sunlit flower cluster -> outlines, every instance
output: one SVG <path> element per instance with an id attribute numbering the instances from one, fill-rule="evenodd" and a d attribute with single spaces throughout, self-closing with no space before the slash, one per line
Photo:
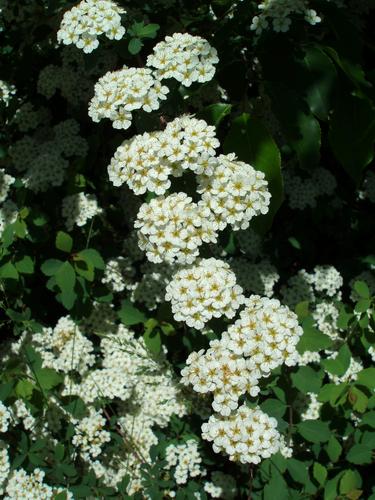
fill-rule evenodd
<path id="1" fill-rule="evenodd" d="M 317 396 L 315 393 L 309 393 L 307 394 L 310 400 L 308 406 L 305 411 L 301 414 L 301 419 L 304 420 L 318 420 L 320 416 L 320 411 L 322 404 L 322 403 L 318 401 Z"/>
<path id="2" fill-rule="evenodd" d="M 173 314 L 176 321 L 184 321 L 189 326 L 201 330 L 210 319 L 225 316 L 232 319 L 238 307 L 245 302 L 241 287 L 236 284 L 236 277 L 226 262 L 213 258 L 199 260 L 191 266 L 178 271 L 172 278 L 166 289 L 166 300 L 171 302 Z"/>
<path id="3" fill-rule="evenodd" d="M 202 459 L 198 450 L 198 441 L 191 439 L 182 444 L 177 444 L 179 445 L 172 444 L 167 447 L 165 452 L 167 464 L 164 468 L 168 470 L 174 468 L 173 474 L 177 484 L 185 484 L 188 480 L 189 477 L 196 477 L 204 474 L 204 470 L 201 469 L 201 465 Z"/>
<path id="4" fill-rule="evenodd" d="M 267 188 L 268 183 L 265 179 L 264 173 L 256 170 L 248 164 L 237 160 L 234 154 L 220 155 L 218 158 L 218 164 L 211 176 L 204 175 L 199 176 L 198 191 L 214 215 L 221 231 L 228 225 L 232 225 L 233 230 L 245 229 L 249 227 L 250 220 L 256 215 L 267 214 L 271 196 Z"/>
<path id="5" fill-rule="evenodd" d="M 101 411 L 94 411 L 93 409 L 88 417 L 83 418 L 75 427 L 75 434 L 72 439 L 73 444 L 80 448 L 80 452 L 83 457 L 90 456 L 94 458 L 101 454 L 101 449 L 103 444 L 110 441 L 110 433 L 105 430 L 106 422 L 105 418 L 103 416 Z"/>
<path id="6" fill-rule="evenodd" d="M 144 203 L 140 208 L 134 227 L 138 229 L 139 247 L 145 252 L 148 259 L 152 262 L 158 263 L 162 262 L 188 264 L 193 262 L 199 254 L 199 248 L 203 243 L 216 242 L 218 226 L 209 210 L 202 201 L 195 203 L 184 193 L 175 193 L 166 197 L 162 196 L 153 199 L 148 203 Z"/>
<path id="7" fill-rule="evenodd" d="M 218 62 L 217 51 L 205 39 L 198 36 L 193 36 L 187 33 L 175 33 L 171 36 L 167 36 L 164 41 L 159 42 L 153 49 L 153 54 L 149 55 L 147 59 L 147 65 L 156 69 L 156 76 L 160 79 L 174 78 L 185 86 L 189 86 L 194 82 L 198 82 L 202 83 L 210 81 L 213 77 L 215 73 L 215 66 Z"/>
<path id="8" fill-rule="evenodd" d="M 170 176 L 181 176 L 183 171 L 189 169 L 198 174 L 211 175 L 216 165 L 214 157 L 215 149 L 219 146 L 214 127 L 209 125 L 204 121 L 187 115 L 171 121 L 162 132 L 145 133 L 141 135 L 137 135 L 126 141 L 118 148 L 108 168 L 109 178 L 115 186 L 119 186 L 126 182 L 130 188 L 138 195 L 151 191 L 159 195 L 164 194 L 171 185 Z"/>
<path id="9" fill-rule="evenodd" d="M 63 491 L 67 500 L 73 500 L 73 495 L 68 491 L 59 487 L 58 488 L 49 486 L 48 484 L 44 483 L 45 472 L 37 467 L 33 472 L 29 474 L 23 469 L 16 469 L 10 474 L 5 490 L 6 494 L 4 500 L 30 499 L 41 499 L 52 500 L 57 495 Z"/>
<path id="10" fill-rule="evenodd" d="M 64 14 L 57 36 L 58 42 L 67 45 L 74 44 L 77 48 L 81 49 L 86 53 L 90 53 L 99 46 L 98 36 L 103 34 L 110 39 L 120 40 L 125 33 L 125 28 L 121 26 L 121 15 L 127 11 L 117 6 L 114 2 L 107 0 L 83 0 L 78 4 Z"/>
<path id="11" fill-rule="evenodd" d="M 212 415 L 207 422 L 202 425 L 202 438 L 214 443 L 213 444 L 213 449 L 215 453 L 223 452 L 229 455 L 229 459 L 244 464 L 252 463 L 257 464 L 264 458 L 268 458 L 279 451 L 281 437 L 276 428 L 278 423 L 275 418 L 269 416 L 263 412 L 257 407 L 252 409 L 243 404 L 236 412 L 227 417 Z"/>
<path id="12" fill-rule="evenodd" d="M 133 289 L 133 279 L 135 274 L 135 270 L 132 264 L 132 260 L 126 257 L 120 256 L 119 257 L 111 259 L 107 262 L 102 280 L 102 283 L 106 284 L 110 288 L 112 292 L 121 292 L 126 289 Z"/>
<path id="13" fill-rule="evenodd" d="M 89 109 L 89 115 L 95 123 L 104 118 L 109 118 L 113 123 L 113 127 L 117 129 L 126 129 L 130 127 L 132 120 L 132 112 L 141 109 L 146 112 L 150 112 L 158 109 L 160 105 L 160 101 L 166 99 L 166 95 L 169 91 L 168 87 L 161 84 L 159 80 L 155 79 L 152 72 L 149 68 L 134 68 L 125 66 L 121 69 L 113 72 L 108 72 L 98 80 L 95 86 L 95 94 L 90 102 Z"/>
<path id="14" fill-rule="evenodd" d="M 213 393 L 214 400 L 212 405 L 213 409 L 226 417 L 237 408 L 239 396 L 248 392 L 251 396 L 256 396 L 259 392 L 258 382 L 260 378 L 268 376 L 273 369 L 284 364 L 291 366 L 297 363 L 298 357 L 296 346 L 302 333 L 302 328 L 298 325 L 297 316 L 286 307 L 281 305 L 279 300 L 264 298 L 254 295 L 247 300 L 247 307 L 240 314 L 240 318 L 223 333 L 221 340 L 210 341 L 210 349 L 191 353 L 186 362 L 187 366 L 182 370 L 182 382 L 187 385 L 191 384 L 194 390 L 201 393 Z"/>

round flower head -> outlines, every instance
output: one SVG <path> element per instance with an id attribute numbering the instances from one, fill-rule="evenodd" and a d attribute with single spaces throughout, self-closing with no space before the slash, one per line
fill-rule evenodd
<path id="1" fill-rule="evenodd" d="M 258 373 L 262 376 L 268 376 L 270 371 L 284 363 L 289 366 L 296 364 L 298 357 L 296 346 L 303 332 L 299 325 L 297 315 L 284 306 L 276 299 L 262 298 L 253 294 L 247 301 L 247 307 L 240 314 L 240 318 L 222 335 L 222 340 L 229 349 L 236 354 L 247 358 L 247 366 L 253 373 Z"/>
<path id="2" fill-rule="evenodd" d="M 245 229 L 249 226 L 250 220 L 256 215 L 267 214 L 271 196 L 267 188 L 267 184 L 264 173 L 257 171 L 249 165 L 243 162 L 237 161 L 234 154 L 220 155 L 218 158 L 218 163 L 216 168 L 211 176 L 205 175 L 199 176 L 198 192 L 202 194 L 202 198 L 207 204 L 215 216 L 221 230 L 230 224 L 234 230 Z"/>
<path id="3" fill-rule="evenodd" d="M 127 12 L 109 0 L 82 0 L 79 4 L 64 14 L 57 36 L 58 42 L 67 45 L 74 44 L 77 48 L 81 49 L 86 53 L 90 53 L 100 45 L 97 37 L 103 34 L 110 39 L 120 40 L 125 33 L 125 28 L 121 26 L 121 19 L 120 14 Z"/>
<path id="4" fill-rule="evenodd" d="M 150 112 L 159 109 L 160 101 L 166 99 L 166 94 L 170 91 L 166 86 L 162 86 L 158 80 L 154 78 L 151 70 L 147 68 L 129 68 L 125 66 L 120 70 L 106 73 L 95 85 L 95 93 L 89 105 L 89 115 L 94 122 L 98 122 L 103 118 L 109 118 L 113 123 L 113 127 L 119 129 L 126 129 L 130 127 L 132 119 L 132 111 L 142 109 L 143 111 Z"/>
<path id="5" fill-rule="evenodd" d="M 207 422 L 202 425 L 202 437 L 207 440 L 213 442 L 213 449 L 215 453 L 223 452 L 229 455 L 229 459 L 244 464 L 251 463 L 258 464 L 263 458 L 268 458 L 280 450 L 281 437 L 276 428 L 278 423 L 275 418 L 269 416 L 263 412 L 257 407 L 252 409 L 243 404 L 237 411 L 228 417 L 212 415 Z"/>
<path id="6" fill-rule="evenodd" d="M 216 49 L 210 46 L 208 41 L 198 36 L 193 36 L 187 33 L 175 33 L 171 36 L 167 36 L 164 41 L 159 42 L 153 49 L 153 54 L 147 57 L 147 65 L 156 68 L 156 76 L 161 79 L 173 78 L 180 82 L 185 86 L 189 86 L 194 82 L 208 82 L 213 78 L 215 71 L 215 65 L 219 61 Z"/>
<path id="7" fill-rule="evenodd" d="M 173 314 L 176 321 L 185 321 L 188 326 L 203 330 L 206 322 L 213 318 L 218 318 L 224 315 L 228 318 L 232 318 L 238 308 L 244 301 L 242 293 L 242 288 L 237 285 L 235 275 L 226 262 L 213 258 L 201 260 L 188 268 L 178 271 L 173 277 L 166 290 L 166 300 L 171 301 Z"/>
<path id="8" fill-rule="evenodd" d="M 139 247 L 146 252 L 147 258 L 152 262 L 159 263 L 163 262 L 189 264 L 193 262 L 198 255 L 199 249 L 203 242 L 216 242 L 217 226 L 210 212 L 203 202 L 195 203 L 184 193 L 175 193 L 167 197 L 161 196 L 153 199 L 148 203 L 144 203 L 140 208 L 134 227 L 138 229 Z"/>
<path id="9" fill-rule="evenodd" d="M 210 126 L 204 121 L 188 116 L 184 116 L 169 123 L 164 131 L 137 135 L 123 143 L 117 150 L 108 168 L 109 178 L 115 186 L 121 186 L 125 181 L 136 194 L 143 194 L 147 191 L 152 191 L 159 195 L 164 194 L 171 186 L 170 176 L 181 176 L 184 170 L 189 169 L 197 173 L 204 173 L 208 175 L 213 173 L 215 149 L 220 145 L 215 135 L 215 127 Z"/>

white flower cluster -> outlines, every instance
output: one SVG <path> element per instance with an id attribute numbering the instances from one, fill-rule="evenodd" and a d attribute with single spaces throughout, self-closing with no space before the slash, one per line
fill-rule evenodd
<path id="1" fill-rule="evenodd" d="M 246 291 L 263 296 L 270 297 L 274 294 L 274 287 L 280 277 L 275 266 L 271 264 L 269 260 L 265 259 L 258 262 L 250 262 L 246 259 L 241 257 L 236 257 L 231 259 L 230 260 L 230 265 L 236 276 L 238 284 Z"/>
<path id="2" fill-rule="evenodd" d="M 69 163 L 65 158 L 69 158 L 75 156 L 85 156 L 87 152 L 87 144 L 86 140 L 79 136 L 79 125 L 74 119 L 69 119 L 51 128 L 44 128 L 38 129 L 33 137 L 27 135 L 13 144 L 10 149 L 10 155 L 17 170 L 21 172 L 25 171 L 23 181 L 27 187 L 36 193 L 44 192 L 51 187 L 55 186 L 59 186 L 63 183 Z"/>
<path id="3" fill-rule="evenodd" d="M 198 174 L 211 175 L 216 165 L 215 157 L 215 149 L 220 145 L 215 133 L 215 127 L 209 125 L 204 121 L 187 115 L 178 118 L 167 124 L 164 131 L 148 133 L 137 135 L 126 141 L 118 148 L 108 168 L 109 177 L 114 186 L 119 186 L 126 182 L 136 195 L 144 194 L 148 190 L 160 195 L 164 194 L 169 188 L 171 184 L 169 177 L 182 175 L 183 171 L 189 169 Z"/>
<path id="4" fill-rule="evenodd" d="M 133 289 L 133 279 L 135 275 L 135 269 L 132 264 L 132 260 L 126 257 L 119 256 L 119 257 L 111 259 L 107 261 L 102 280 L 102 283 L 107 285 L 112 292 L 120 292 L 126 289 Z"/>
<path id="5" fill-rule="evenodd" d="M 351 358 L 349 366 L 344 374 L 340 376 L 332 374 L 328 372 L 329 377 L 335 384 L 340 385 L 338 384 L 354 381 L 356 380 L 359 372 L 364 368 L 361 361 Z M 339 352 L 335 351 L 327 359 L 335 359 L 337 356 Z"/>
<path id="6" fill-rule="evenodd" d="M 317 398 L 317 394 L 313 393 L 308 393 L 308 395 L 310 399 L 310 401 L 307 408 L 304 413 L 301 414 L 301 419 L 305 421 L 306 420 L 318 420 L 320 417 L 320 409 L 322 405 L 323 404 L 319 402 Z"/>
<path id="7" fill-rule="evenodd" d="M 218 163 L 212 175 L 202 175 L 198 177 L 198 191 L 214 215 L 221 231 L 229 224 L 235 231 L 248 228 L 251 219 L 256 215 L 267 214 L 271 196 L 267 188 L 268 183 L 265 179 L 264 173 L 256 170 L 249 165 L 241 161 L 237 161 L 234 154 L 222 155 L 217 158 Z"/>
<path id="8" fill-rule="evenodd" d="M 289 366 L 295 365 L 298 358 L 296 346 L 303 331 L 298 324 L 297 316 L 275 299 L 262 298 L 254 295 L 248 299 L 246 309 L 240 313 L 240 318 L 223 333 L 221 340 L 210 341 L 210 347 L 205 353 L 203 349 L 198 352 L 191 353 L 186 361 L 187 365 L 181 372 L 182 382 L 186 385 L 192 384 L 194 390 L 200 393 L 212 392 L 214 397 L 212 408 L 223 416 L 227 416 L 238 407 L 238 400 L 241 395 L 248 393 L 252 396 L 256 396 L 259 392 L 258 382 L 263 377 L 267 377 L 273 369 L 284 363 Z"/>
<path id="9" fill-rule="evenodd" d="M 80 453 L 83 458 L 96 457 L 101 453 L 103 445 L 111 439 L 109 432 L 103 429 L 107 424 L 106 420 L 103 416 L 101 411 L 91 410 L 89 416 L 82 419 L 75 427 L 75 433 L 72 439 L 72 444 L 80 448 Z"/>
<path id="10" fill-rule="evenodd" d="M 189 439 L 183 444 L 176 445 L 171 443 L 166 449 L 165 452 L 167 464 L 164 468 L 168 470 L 172 468 L 175 468 L 173 475 L 177 484 L 183 484 L 187 483 L 189 477 L 196 477 L 204 474 L 206 472 L 200 468 L 202 460 L 198 450 L 198 442 L 193 439 Z"/>
<path id="11" fill-rule="evenodd" d="M 159 42 L 153 49 L 153 54 L 149 55 L 147 59 L 147 65 L 156 68 L 156 74 L 157 78 L 162 79 L 174 78 L 185 86 L 189 86 L 194 82 L 198 82 L 202 83 L 210 81 L 213 77 L 215 73 L 215 66 L 218 62 L 217 52 L 215 48 L 211 47 L 207 40 L 198 36 L 193 36 L 187 33 L 175 33 L 171 36 L 167 36 L 164 41 Z"/>
<path id="12" fill-rule="evenodd" d="M 54 328 L 43 328 L 42 333 L 35 333 L 32 338 L 35 348 L 41 355 L 43 362 L 43 366 L 55 369 L 55 370 L 67 373 L 73 370 L 83 373 L 93 364 L 95 358 L 93 352 L 94 347 L 91 341 L 84 336 L 78 327 L 71 318 L 67 316 L 59 319 Z"/>
<path id="13" fill-rule="evenodd" d="M 343 279 L 340 273 L 334 266 L 326 265 L 320 265 L 315 267 L 311 273 L 303 269 L 299 270 L 297 274 L 288 279 L 288 283 L 281 288 L 281 292 L 284 302 L 290 307 L 294 308 L 299 302 L 306 301 L 313 303 L 317 301 L 329 301 L 341 299 L 341 289 L 343 285 Z"/>
<path id="14" fill-rule="evenodd" d="M 98 205 L 96 196 L 92 194 L 86 194 L 82 192 L 70 195 L 63 198 L 62 203 L 62 215 L 65 220 L 65 224 L 68 230 L 72 230 L 75 225 L 82 227 L 92 218 L 102 213 L 102 209 Z"/>
<path id="15" fill-rule="evenodd" d="M 51 500 L 60 493 L 64 492 L 66 500 L 73 500 L 73 495 L 68 491 L 59 487 L 52 487 L 43 482 L 45 474 L 46 473 L 37 467 L 33 472 L 29 474 L 23 469 L 19 469 L 12 471 L 8 479 L 7 485 L 5 490 L 6 494 L 3 500 L 35 499 Z"/>
<path id="16" fill-rule="evenodd" d="M 74 44 L 77 48 L 82 49 L 86 53 L 90 53 L 100 45 L 97 37 L 103 34 L 111 40 L 119 40 L 125 35 L 125 28 L 121 26 L 121 15 L 127 11 L 117 6 L 114 2 L 107 0 L 83 0 L 78 4 L 64 14 L 57 36 L 58 42 L 67 45 Z"/>
<path id="17" fill-rule="evenodd" d="M 16 88 L 14 85 L 10 84 L 3 80 L 0 80 L 0 102 L 2 102 L 7 106 L 8 106 L 10 101 L 11 101 L 12 96 L 16 93 Z"/>
<path id="18" fill-rule="evenodd" d="M 339 331 L 337 326 L 337 322 L 339 317 L 339 310 L 337 305 L 333 302 L 323 300 L 323 301 L 316 303 L 315 308 L 312 314 L 316 325 L 320 331 L 327 335 L 333 340 L 337 340 L 339 337 Z"/>
<path id="19" fill-rule="evenodd" d="M 89 105 L 89 115 L 94 122 L 98 122 L 104 118 L 109 118 L 113 123 L 113 127 L 119 129 L 126 129 L 130 127 L 132 120 L 132 111 L 141 109 L 146 112 L 150 112 L 159 109 L 160 101 L 166 99 L 166 95 L 169 91 L 168 87 L 162 85 L 159 80 L 155 79 L 150 69 L 146 68 L 136 68 L 124 66 L 121 70 L 107 73 L 99 79 L 95 86 L 95 94 Z"/>
<path id="20" fill-rule="evenodd" d="M 6 443 L 0 440 L 0 495 L 4 495 L 4 486 L 7 479 L 9 475 L 11 465 L 10 464 Z"/>
<path id="21" fill-rule="evenodd" d="M 0 236 L 1 236 L 6 226 L 13 223 L 17 220 L 18 214 L 18 209 L 14 202 L 10 200 L 6 200 L 0 207 Z"/>
<path id="22" fill-rule="evenodd" d="M 229 318 L 233 318 L 238 308 L 245 301 L 241 287 L 236 284 L 236 277 L 226 262 L 213 258 L 199 260 L 193 265 L 183 269 L 174 274 L 166 289 L 165 299 L 171 302 L 173 315 L 176 321 L 184 321 L 189 326 L 201 330 L 210 319 L 225 316 Z"/>
<path id="23" fill-rule="evenodd" d="M 234 479 L 231 475 L 222 473 L 221 471 L 213 471 L 211 474 L 211 481 L 204 484 L 204 491 L 209 494 L 213 498 L 221 498 L 225 500 L 231 500 L 236 498 L 237 490 L 236 483 Z"/>
<path id="24" fill-rule="evenodd" d="M 308 207 L 315 208 L 317 203 L 317 198 L 326 195 L 332 195 L 334 192 L 337 185 L 336 181 L 332 174 L 327 170 L 323 168 L 317 168 L 312 173 L 310 177 L 306 178 L 302 178 L 288 170 L 283 173 L 285 186 L 285 192 L 289 200 L 289 205 L 291 209 L 303 210 Z"/>
<path id="25" fill-rule="evenodd" d="M 297 14 L 302 15 L 307 22 L 311 25 L 315 25 L 321 21 L 315 10 L 308 8 L 308 0 L 264 0 L 257 6 L 262 12 L 258 15 L 253 17 L 251 27 L 250 25 L 251 30 L 255 30 L 256 34 L 261 34 L 263 30 L 268 29 L 271 23 L 272 29 L 276 32 L 288 32 L 292 21 L 290 16 Z"/>
<path id="26" fill-rule="evenodd" d="M 0 203 L 4 202 L 6 199 L 11 185 L 15 182 L 15 178 L 10 175 L 6 173 L 5 169 L 1 168 L 0 169 Z"/>
<path id="27" fill-rule="evenodd" d="M 311 282 L 317 292 L 323 292 L 329 297 L 338 297 L 339 291 L 343 285 L 343 279 L 341 275 L 335 267 L 326 265 L 324 266 L 316 266 L 313 273 L 311 275 Z"/>
<path id="28" fill-rule="evenodd" d="M 0 400 L 0 432 L 6 432 L 8 429 L 9 422 L 11 418 L 11 414 L 7 407 Z"/>
<path id="29" fill-rule="evenodd" d="M 138 228 L 139 246 L 145 252 L 147 257 L 151 262 L 158 263 L 162 262 L 188 264 L 192 263 L 199 254 L 199 248 L 203 243 L 216 242 L 217 232 L 217 226 L 210 211 L 202 201 L 195 203 L 184 193 L 175 193 L 166 197 L 162 196 L 153 199 L 148 203 L 144 203 L 140 208 L 134 227 Z"/>
<path id="30" fill-rule="evenodd" d="M 257 464 L 264 458 L 268 458 L 279 451 L 281 442 L 281 437 L 276 428 L 278 423 L 275 418 L 269 416 L 263 412 L 257 407 L 252 409 L 243 404 L 237 411 L 228 417 L 212 415 L 207 422 L 202 425 L 202 437 L 207 440 L 213 443 L 213 449 L 215 453 L 224 452 L 229 455 L 229 459 L 244 464 L 252 463 Z"/>

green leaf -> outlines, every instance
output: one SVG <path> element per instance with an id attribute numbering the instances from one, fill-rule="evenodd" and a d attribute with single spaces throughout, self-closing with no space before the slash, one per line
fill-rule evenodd
<path id="1" fill-rule="evenodd" d="M 309 84 L 306 89 L 306 100 L 309 105 L 311 112 L 321 120 L 327 120 L 331 102 L 331 97 L 337 76 L 336 68 L 328 56 L 321 49 L 314 47 L 307 47 L 304 60 L 309 76 Z"/>
<path id="2" fill-rule="evenodd" d="M 325 51 L 355 85 L 359 87 L 364 86 L 362 87 L 368 88 L 372 86 L 370 82 L 366 80 L 365 73 L 362 67 L 357 63 L 350 61 L 343 56 L 338 54 L 336 50 L 331 47 L 324 47 Z"/>
<path id="3" fill-rule="evenodd" d="M 18 272 L 22 274 L 33 274 L 34 270 L 34 265 L 33 261 L 30 256 L 24 256 L 23 258 L 15 263 L 15 266 Z"/>
<path id="4" fill-rule="evenodd" d="M 0 267 L 0 278 L 5 279 L 14 279 L 18 280 L 19 276 L 18 272 L 15 266 L 9 261 L 7 263 Z"/>
<path id="5" fill-rule="evenodd" d="M 263 492 L 263 500 L 275 500 L 276 497 L 279 500 L 287 500 L 290 498 L 287 484 L 280 473 L 273 467 L 272 473 L 270 479 L 265 486 Z"/>
<path id="6" fill-rule="evenodd" d="M 128 32 L 133 36 L 139 37 L 142 38 L 155 38 L 160 27 L 158 24 L 152 23 L 146 25 L 145 26 L 143 22 L 135 22 L 131 27 Z"/>
<path id="7" fill-rule="evenodd" d="M 58 270 L 55 275 L 56 283 L 61 291 L 61 300 L 64 307 L 69 310 L 73 307 L 76 297 L 74 290 L 76 279 L 76 274 L 74 269 L 69 262 L 65 262 Z"/>
<path id="8" fill-rule="evenodd" d="M 354 283 L 354 288 L 358 295 L 363 298 L 367 300 L 370 296 L 370 292 L 367 283 L 359 280 Z"/>
<path id="9" fill-rule="evenodd" d="M 130 326 L 135 324 L 144 323 L 147 319 L 143 312 L 138 309 L 128 300 L 123 300 L 121 304 L 121 308 L 118 312 L 119 317 L 122 323 L 127 326 Z"/>
<path id="10" fill-rule="evenodd" d="M 213 125 L 217 128 L 225 117 L 230 114 L 232 108 L 231 104 L 218 103 L 216 104 L 212 104 L 204 108 L 199 114 L 199 118 L 204 119 L 208 124 Z"/>
<path id="11" fill-rule="evenodd" d="M 361 423 L 361 425 L 367 425 L 373 428 L 375 428 L 375 411 L 371 411 L 366 413 L 362 416 Z"/>
<path id="12" fill-rule="evenodd" d="M 350 470 L 346 470 L 342 477 L 341 477 L 339 489 L 340 493 L 346 495 L 352 491 L 360 487 L 361 485 L 361 479 L 359 475 L 359 474 L 354 471 Z"/>
<path id="13" fill-rule="evenodd" d="M 139 53 L 143 45 L 143 42 L 138 38 L 133 38 L 129 41 L 128 48 L 129 52 L 133 55 L 135 55 Z"/>
<path id="14" fill-rule="evenodd" d="M 286 404 L 277 399 L 269 398 L 263 402 L 260 406 L 262 410 L 263 411 L 269 415 L 278 419 L 282 418 L 283 417 L 285 413 L 287 408 Z"/>
<path id="15" fill-rule="evenodd" d="M 72 237 L 68 234 L 62 231 L 57 232 L 56 241 L 56 248 L 64 252 L 69 253 L 71 252 L 73 245 L 73 241 Z"/>
<path id="16" fill-rule="evenodd" d="M 143 338 L 147 347 L 150 351 L 151 352 L 156 355 L 160 354 L 161 350 L 161 338 L 160 333 L 161 332 L 156 329 L 147 329 L 144 333 Z"/>
<path id="17" fill-rule="evenodd" d="M 322 379 L 324 375 L 321 371 L 317 373 L 317 371 L 308 366 L 301 366 L 296 373 L 292 373 L 291 376 L 294 385 L 297 389 L 305 394 L 310 393 L 308 392 L 318 393 L 322 383 Z"/>
<path id="18" fill-rule="evenodd" d="M 329 457 L 332 462 L 337 462 L 340 456 L 342 451 L 342 447 L 337 439 L 333 436 L 331 436 L 325 448 Z"/>
<path id="19" fill-rule="evenodd" d="M 103 270 L 105 267 L 105 263 L 99 252 L 97 250 L 90 248 L 78 252 L 80 253 L 76 254 L 83 260 L 86 260 L 92 263 L 93 266 L 98 269 Z"/>
<path id="20" fill-rule="evenodd" d="M 271 201 L 268 214 L 262 216 L 258 216 L 252 224 L 258 232 L 264 233 L 272 226 L 272 221 L 284 198 L 282 178 L 280 166 L 281 162 L 280 153 L 274 141 L 262 123 L 255 118 L 251 118 L 249 114 L 243 113 L 233 121 L 227 136 L 224 142 L 223 149 L 226 154 L 233 152 L 238 156 L 239 160 L 246 162 L 253 166 L 257 170 L 262 171 L 265 175 L 271 195 Z"/>
<path id="21" fill-rule="evenodd" d="M 298 431 L 304 439 L 308 440 L 308 441 L 316 443 L 325 442 L 329 440 L 331 434 L 328 423 L 320 421 L 311 420 L 307 420 L 298 424 L 297 427 Z"/>
<path id="22" fill-rule="evenodd" d="M 21 379 L 17 384 L 15 388 L 16 395 L 21 398 L 25 399 L 29 399 L 31 396 L 35 387 L 35 386 L 31 381 L 26 379 Z"/>
<path id="23" fill-rule="evenodd" d="M 41 270 L 45 275 L 50 276 L 54 276 L 64 263 L 63 261 L 55 259 L 47 259 L 41 266 Z"/>
<path id="24" fill-rule="evenodd" d="M 346 372 L 350 364 L 351 354 L 350 350 L 345 343 L 340 349 L 335 359 L 330 359 L 322 360 L 321 364 L 325 370 L 334 375 L 341 376 Z"/>
<path id="25" fill-rule="evenodd" d="M 300 484 L 305 484 L 309 481 L 308 466 L 309 465 L 304 462 L 300 461 L 293 458 L 289 458 L 287 461 L 287 467 L 288 471 L 293 479 L 297 482 L 302 483 Z"/>
<path id="26" fill-rule="evenodd" d="M 302 354 L 306 351 L 318 351 L 322 349 L 327 349 L 332 346 L 332 340 L 326 335 L 322 333 L 316 328 L 314 326 L 314 321 L 311 317 L 307 317 L 302 323 L 303 330 L 304 332 L 297 346 L 298 352 Z"/>
<path id="27" fill-rule="evenodd" d="M 373 159 L 374 155 L 375 121 L 375 113 L 370 102 L 364 99 L 351 95 L 341 93 L 341 97 L 337 98 L 333 114 L 330 121 L 329 142 L 334 155 L 355 182 L 359 183 L 362 177 L 362 172 Z"/>
<path id="28" fill-rule="evenodd" d="M 315 462 L 313 466 L 313 475 L 317 482 L 322 486 L 324 485 L 327 479 L 328 473 L 326 467 L 317 462 Z"/>
<path id="29" fill-rule="evenodd" d="M 359 411 L 357 412 L 363 413 L 366 411 L 368 404 L 368 397 L 360 390 L 356 387 L 350 387 L 348 395 L 348 399 L 352 405 L 354 410 Z"/>
<path id="30" fill-rule="evenodd" d="M 332 479 L 327 482 L 324 491 L 324 500 L 336 500 L 337 496 L 337 490 L 339 481 L 343 473 L 341 472 L 338 474 Z"/>
<path id="31" fill-rule="evenodd" d="M 372 461 L 372 449 L 363 444 L 354 444 L 350 449 L 346 456 L 347 460 L 352 463 L 360 465 L 365 464 L 370 464 Z"/>
<path id="32" fill-rule="evenodd" d="M 348 384 L 344 383 L 339 384 L 329 383 L 330 384 L 325 384 L 319 392 L 318 397 L 319 402 L 330 402 L 330 405 L 334 407 L 344 403 L 346 401 L 348 388 Z"/>
<path id="33" fill-rule="evenodd" d="M 41 368 L 35 371 L 35 376 L 37 379 L 38 383 L 43 390 L 49 390 L 63 382 L 63 377 L 58 373 L 54 370 L 50 368 Z"/>
<path id="34" fill-rule="evenodd" d="M 372 390 L 375 389 L 375 368 L 365 368 L 359 372 L 357 377 L 356 384 L 365 386 L 366 387 Z"/>

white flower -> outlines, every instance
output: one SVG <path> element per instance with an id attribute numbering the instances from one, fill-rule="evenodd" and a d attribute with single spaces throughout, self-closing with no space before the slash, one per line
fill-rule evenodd
<path id="1" fill-rule="evenodd" d="M 85 195 L 87 194 L 81 192 L 75 194 L 66 196 L 62 202 L 62 216 L 64 217 L 66 226 L 68 230 L 72 230 L 75 224 L 80 227 L 85 225 L 87 221 L 91 219 L 95 216 L 102 213 L 102 209 L 98 205 L 96 196 L 91 194 Z"/>
<path id="2" fill-rule="evenodd" d="M 77 48 L 82 49 L 86 53 L 90 53 L 99 46 L 98 36 L 105 34 L 107 38 L 112 39 L 120 40 L 125 33 L 125 28 L 121 26 L 121 14 L 127 12 L 110 0 L 83 0 L 78 4 L 64 14 L 57 36 L 58 42 L 67 45 L 74 44 Z"/>

